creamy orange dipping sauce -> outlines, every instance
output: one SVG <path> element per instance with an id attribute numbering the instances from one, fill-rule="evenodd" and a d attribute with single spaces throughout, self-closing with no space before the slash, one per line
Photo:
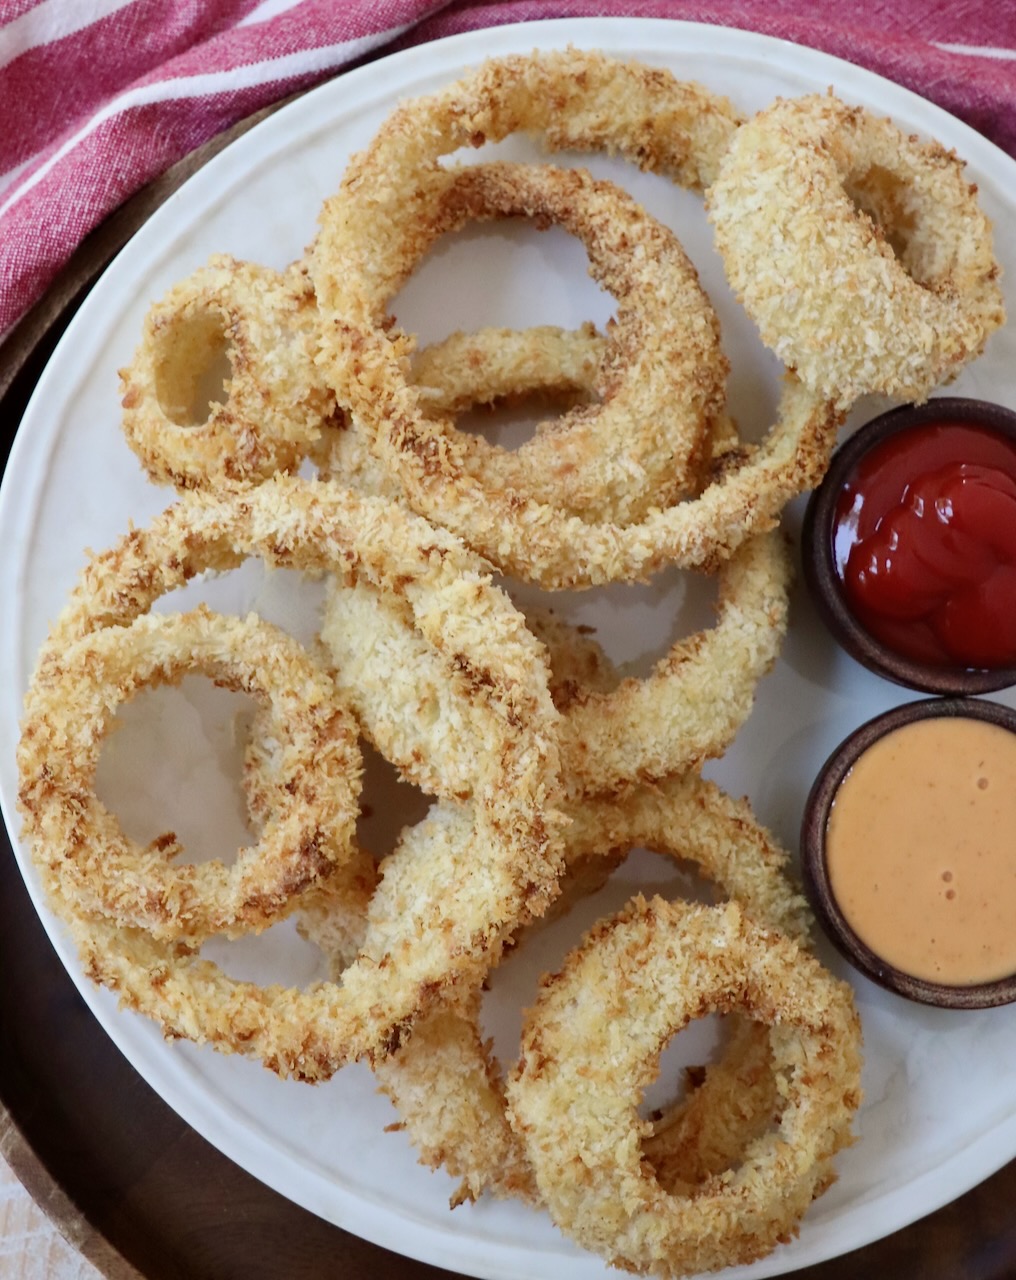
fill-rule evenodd
<path id="1" fill-rule="evenodd" d="M 1016 974 L 1016 733 L 973 718 L 941 717 L 916 721 L 884 735 L 856 761 L 838 790 L 826 825 L 826 863 L 831 890 L 852 929 L 882 960 L 914 977 L 957 987 L 986 982 Z"/>

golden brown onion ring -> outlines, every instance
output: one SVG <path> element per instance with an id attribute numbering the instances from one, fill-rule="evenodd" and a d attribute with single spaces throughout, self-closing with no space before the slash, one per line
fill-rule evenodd
<path id="1" fill-rule="evenodd" d="M 411 366 L 412 381 L 419 391 L 421 407 L 428 413 L 458 413 L 475 406 L 512 400 L 535 393 L 557 399 L 581 393 L 585 399 L 594 391 L 598 372 L 604 359 L 607 340 L 589 323 L 573 331 L 553 326 L 534 326 L 523 331 L 489 327 L 472 333 L 456 332 L 414 354 Z M 544 429 L 559 430 L 558 424 L 546 423 Z"/>
<path id="2" fill-rule="evenodd" d="M 605 339 L 588 323 L 573 331 L 554 326 L 534 326 L 525 330 L 484 328 L 469 334 L 458 332 L 413 354 L 410 377 L 419 390 L 421 409 L 429 416 L 461 412 L 471 407 L 523 403 L 534 398 L 588 404 L 594 391 L 596 376 L 604 355 Z M 340 415 L 312 451 L 320 475 L 366 493 L 383 494 L 397 500 L 401 493 L 396 477 L 371 451 L 367 430 L 355 420 Z M 736 461 L 741 445 L 734 422 L 724 413 L 713 420 L 709 445 L 714 467 Z M 543 429 L 554 430 L 553 423 L 543 423 Z"/>
<path id="3" fill-rule="evenodd" d="M 283 273 L 221 255 L 179 283 L 149 309 L 144 322 L 143 337 L 131 364 L 120 371 L 124 435 L 152 480 L 184 490 L 266 479 L 277 471 L 295 471 L 335 412 L 335 399 L 316 368 L 317 318 L 313 291 L 302 267 Z M 220 369 L 223 380 L 218 388 L 208 385 Z"/>
<path id="4" fill-rule="evenodd" d="M 757 919 L 806 944 L 811 919 L 803 897 L 787 875 L 788 856 L 756 820 L 747 802 L 734 800 L 694 774 L 652 787 L 638 788 L 619 800 L 584 800 L 574 808 L 565 839 L 565 866 L 580 873 L 554 903 L 554 910 L 600 888 L 605 877 L 594 873 L 599 862 L 606 876 L 618 865 L 617 854 L 642 845 L 681 862 L 691 860 L 724 896 L 737 900 Z M 502 1075 L 479 1026 L 481 991 L 476 987 L 447 992 L 436 1009 L 417 1023 L 410 1038 L 393 1056 L 373 1060 L 378 1081 L 395 1105 L 423 1163 L 463 1179 L 453 1204 L 486 1192 L 540 1201 L 526 1156 L 506 1120 Z M 764 1068 L 770 1059 L 767 1033 L 738 1029 L 722 1059 L 706 1073 L 705 1082 L 689 1098 L 668 1111 L 649 1149 L 672 1188 L 726 1169 L 756 1135 L 766 1130 L 781 1107 Z M 304 913 L 302 928 L 332 959 L 335 971 L 347 962 L 347 947 L 358 947 L 355 900 L 332 898 L 329 909 L 327 888 L 310 918 Z M 468 824 L 459 825 L 459 839 L 469 840 Z M 739 1092 L 747 1080 L 753 1092 Z M 524 931 L 516 944 L 525 945 Z"/>
<path id="5" fill-rule="evenodd" d="M 605 339 L 588 323 L 573 331 L 554 326 L 534 326 L 524 331 L 488 327 L 469 334 L 458 332 L 413 354 L 410 376 L 419 393 L 421 411 L 429 416 L 456 413 L 472 407 L 535 397 L 589 399 L 604 352 Z M 360 491 L 400 500 L 401 492 L 396 476 L 386 468 L 370 447 L 370 434 L 363 424 L 343 416 L 322 437 L 314 452 L 319 475 Z"/>
<path id="6" fill-rule="evenodd" d="M 355 159 L 339 194 L 326 206 L 311 262 L 322 320 L 322 363 L 342 405 L 376 435 L 375 450 L 402 477 L 404 452 L 417 454 L 427 470 L 445 475 L 462 470 L 482 488 L 554 504 L 565 512 L 630 519 L 699 487 L 714 420 L 722 413 L 727 365 L 714 312 L 678 239 L 615 184 L 595 181 L 586 171 L 503 163 L 446 169 L 436 164 L 414 177 L 412 213 L 388 225 L 388 214 L 373 206 L 372 176 L 383 201 L 391 191 L 390 180 Z M 596 381 L 601 403 L 574 408 L 512 452 L 458 431 L 449 417 L 426 418 L 418 389 L 405 376 L 403 361 L 409 340 L 389 327 L 387 304 L 438 236 L 472 220 L 517 215 L 562 226 L 585 243 L 594 279 L 618 299 L 618 312 L 608 334 Z M 398 394 L 388 400 L 390 376 L 398 372 Z"/>
<path id="7" fill-rule="evenodd" d="M 633 523 L 614 522 L 595 515 L 588 521 L 518 492 L 491 492 L 447 451 L 444 431 L 427 422 L 404 374 L 405 342 L 381 332 L 374 299 L 391 295 L 401 279 L 396 253 L 402 241 L 403 190 L 436 180 L 439 155 L 525 129 L 543 133 L 550 147 L 595 146 L 623 153 L 692 187 L 711 180 L 738 122 L 734 111 L 695 86 L 679 86 L 666 74 L 571 50 L 564 53 L 494 61 L 450 88 L 397 109 L 367 151 L 354 160 L 345 189 L 326 206 L 314 256 L 313 271 L 324 323 L 323 360 L 334 382 L 346 382 L 351 361 L 370 390 L 365 423 L 383 438 L 385 462 L 396 472 L 410 505 L 452 528 L 503 571 L 553 589 L 643 578 L 672 561 L 688 568 L 716 564 L 749 535 L 773 527 L 787 499 L 816 483 L 825 471 L 840 419 L 831 404 L 788 380 L 778 420 L 760 449 L 732 454 L 699 501 L 664 507 Z M 645 93 L 664 95 L 642 115 Z"/>
<path id="8" fill-rule="evenodd" d="M 780 534 L 771 533 L 750 540 L 720 568 L 717 618 L 714 627 L 677 639 L 646 679 L 627 678 L 611 688 L 573 688 L 561 718 L 561 753 L 565 785 L 571 797 L 615 790 L 633 782 L 654 780 L 692 768 L 723 752 L 751 711 L 758 682 L 774 662 L 786 630 L 790 561 Z M 329 587 L 321 635 L 337 669 L 336 678 L 342 697 L 352 707 L 371 742 L 411 780 L 430 795 L 460 797 L 471 771 L 476 734 L 469 721 L 470 708 L 455 700 L 447 682 L 447 665 L 415 637 L 404 604 L 363 584 L 348 588 L 337 582 Z M 431 725 L 441 726 L 441 742 L 435 742 Z M 455 734 L 449 738 L 442 726 L 455 723 Z"/>
<path id="9" fill-rule="evenodd" d="M 390 169 L 394 185 L 409 172 L 422 169 L 458 149 L 501 141 L 512 133 L 523 132 L 538 139 L 550 150 L 600 151 L 623 156 L 641 168 L 666 175 L 682 187 L 702 191 L 713 181 L 719 163 L 743 117 L 729 100 L 696 83 L 677 80 L 669 70 L 618 59 L 598 51 L 571 48 L 490 59 L 455 82 L 427 96 L 408 101 L 391 113 L 370 148 L 379 164 Z M 397 217 L 402 211 L 394 195 L 392 207 Z"/>
<path id="10" fill-rule="evenodd" d="M 981 351 L 987 338 L 1005 319 L 990 225 L 955 153 L 907 135 L 890 122 L 824 94 L 774 102 L 740 129 L 721 163 L 719 177 L 707 194 L 710 215 L 730 282 L 767 343 L 807 386 L 845 407 L 869 391 L 909 400 L 921 400 Z"/>
<path id="11" fill-rule="evenodd" d="M 608 691 L 586 688 L 575 692 L 561 719 L 561 749 L 566 782 L 572 793 L 610 792 L 636 781 L 651 781 L 698 766 L 722 754 L 752 711 L 758 682 L 773 666 L 787 631 L 791 561 L 781 534 L 775 532 L 756 536 L 742 545 L 717 571 L 718 592 L 715 625 L 674 642 L 645 678 L 628 677 Z"/>
<path id="12" fill-rule="evenodd" d="M 620 914 L 594 927 L 556 975 L 545 978 L 524 1026 L 522 1056 L 507 1085 L 511 1120 L 524 1141 L 542 1195 L 558 1227 L 577 1242 L 624 1269 L 667 1275 L 691 1274 L 757 1260 L 789 1237 L 815 1195 L 829 1183 L 829 1159 L 851 1140 L 851 1124 L 860 1100 L 859 1025 L 850 990 L 791 940 L 752 921 L 735 902 L 712 908 L 637 898 Z M 749 1145 L 737 1169 L 708 1178 L 689 1195 L 668 1194 L 643 1158 L 642 1141 L 648 1126 L 638 1118 L 637 1106 L 667 1041 L 690 1020 L 711 1012 L 740 1012 L 770 1028 L 773 1062 L 785 1103 L 776 1128 Z"/>
<path id="13" fill-rule="evenodd" d="M 30 688 L 18 751 L 19 801 L 25 833 L 48 890 L 86 914 L 97 913 L 164 937 L 198 940 L 219 932 L 231 936 L 263 929 L 291 912 L 301 893 L 329 875 L 350 854 L 358 806 L 361 764 L 356 723 L 336 698 L 334 684 L 294 639 L 257 617 L 227 618 L 199 609 L 186 615 L 150 615 L 87 635 L 54 654 Z M 118 708 L 143 688 L 179 681 L 190 672 L 204 673 L 220 685 L 258 698 L 268 730 L 282 745 L 275 765 L 278 781 L 260 839 L 229 864 L 217 859 L 199 864 L 170 862 L 182 850 L 171 832 L 143 846 L 129 837 L 95 793 L 95 777 L 101 747 Z"/>
<path id="14" fill-rule="evenodd" d="M 87 976 L 117 992 L 122 1006 L 137 1010 L 157 1022 L 167 1038 L 185 1038 L 227 1052 L 257 1058 L 279 1075 L 313 1082 L 329 1078 L 339 1067 L 365 1054 L 377 1058 L 396 1051 L 415 1022 L 438 1000 L 443 986 L 477 986 L 505 940 L 504 930 L 478 918 L 476 903 L 483 900 L 485 912 L 502 884 L 480 886 L 477 838 L 483 834 L 474 806 L 441 805 L 404 833 L 397 849 L 379 865 L 376 884 L 369 857 L 361 853 L 311 896 L 309 922 L 328 910 L 329 935 L 350 963 L 333 981 L 318 981 L 303 990 L 234 979 L 218 964 L 199 955 L 190 940 L 158 940 L 148 931 L 121 925 L 102 917 L 84 917 L 70 901 L 53 900 L 70 927 Z M 475 952 L 466 953 L 462 925 L 478 924 Z M 355 918 L 350 904 L 362 904 L 369 891 L 365 918 Z M 521 914 L 542 909 L 539 899 L 531 896 Z"/>
<path id="15" fill-rule="evenodd" d="M 193 958 L 171 983 L 162 981 L 175 952 L 151 938 L 125 933 L 119 951 L 103 964 L 96 952 L 90 964 L 134 1002 L 146 1002 L 168 1031 L 248 1053 L 264 1053 L 273 1070 L 322 1079 L 347 1061 L 397 1040 L 443 984 L 469 980 L 486 970 L 506 931 L 538 910 L 556 893 L 559 867 L 557 718 L 549 696 L 544 654 L 507 598 L 493 587 L 484 567 L 445 532 L 380 499 L 364 498 L 325 484 L 280 476 L 258 487 L 217 498 L 195 492 L 90 562 L 41 655 L 35 681 L 45 683 L 64 649 L 77 637 L 131 622 L 163 594 L 203 571 L 230 569 L 251 554 L 269 563 L 369 582 L 408 601 L 417 626 L 449 663 L 455 688 L 473 704 L 474 725 L 483 726 L 470 793 L 473 831 L 465 862 L 442 857 L 443 831 L 433 830 L 426 858 L 415 849 L 388 866 L 370 936 L 370 949 L 348 970 L 341 987 L 285 994 L 235 982 Z M 159 982 L 133 972 L 133 958 L 145 953 L 158 968 Z M 265 1018 L 264 1035 L 252 1036 L 250 1023 Z"/>
<path id="16" fill-rule="evenodd" d="M 650 511 L 634 523 L 624 524 L 594 517 L 587 519 L 508 489 L 493 489 L 477 480 L 447 449 L 445 437 L 406 390 L 401 352 L 380 352 L 388 337 L 367 340 L 362 389 L 365 419 L 384 433 L 386 423 L 393 423 L 399 439 L 384 441 L 384 456 L 398 477 L 397 489 L 377 477 L 384 469 L 362 464 L 364 451 L 354 434 L 347 439 L 354 465 L 336 463 L 336 470 L 368 485 L 387 484 L 413 507 L 454 532 L 503 572 L 552 589 L 577 589 L 617 581 L 644 580 L 670 563 L 687 568 L 715 568 L 751 535 L 774 529 L 787 502 L 817 483 L 825 473 L 843 417 L 830 402 L 807 390 L 791 374 L 784 379 L 777 420 L 759 446 L 726 446 L 713 477 L 698 497 Z M 363 355 L 363 331 L 347 326 L 341 335 Z M 729 426 L 720 414 L 711 426 L 714 439 Z M 361 458 L 359 480 L 355 478 L 357 457 Z"/>

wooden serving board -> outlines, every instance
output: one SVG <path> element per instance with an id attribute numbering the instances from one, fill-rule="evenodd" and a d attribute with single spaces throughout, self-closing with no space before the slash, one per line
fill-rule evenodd
<path id="1" fill-rule="evenodd" d="M 379 1276 L 417 1280 L 449 1274 L 368 1244 L 308 1213 L 248 1175 L 186 1125 L 133 1070 L 90 1013 L 51 947 L 24 886 L 6 832 L 0 831 L 0 1153 L 65 1237 L 110 1280 L 277 1280 L 282 1276 L 313 1280 L 357 1280 Z M 1016 1161 L 952 1205 L 882 1241 L 837 1260 L 793 1273 L 803 1280 L 851 1280 L 859 1275 L 888 1280 L 999 1280 L 1016 1275 Z M 0 348 L 0 426 L 5 440 L 11 440 L 33 387 L 66 324 L 108 261 L 163 200 L 212 155 L 261 118 L 262 112 L 193 154 L 128 203 L 90 237 L 40 304 Z"/>

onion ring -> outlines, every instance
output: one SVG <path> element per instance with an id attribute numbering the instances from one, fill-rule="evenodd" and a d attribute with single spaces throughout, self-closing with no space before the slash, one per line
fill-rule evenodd
<path id="1" fill-rule="evenodd" d="M 20 807 L 26 834 L 49 891 L 85 914 L 96 913 L 151 931 L 156 937 L 198 940 L 219 932 L 232 936 L 265 928 L 290 913 L 303 891 L 327 876 L 350 853 L 357 814 L 361 765 L 356 724 L 336 699 L 334 685 L 293 639 L 255 616 L 230 620 L 201 609 L 186 614 L 139 617 L 132 625 L 93 632 L 54 656 L 29 692 L 18 754 Z M 181 850 L 172 833 L 143 846 L 128 837 L 94 792 L 100 747 L 118 707 L 143 687 L 177 682 L 190 671 L 203 672 L 222 686 L 256 695 L 274 735 L 286 744 L 277 763 L 279 781 L 260 841 L 241 852 L 231 867 L 218 859 L 200 864 L 168 865 Z"/>
<path id="2" fill-rule="evenodd" d="M 419 393 L 421 410 L 429 416 L 461 412 L 472 407 L 521 402 L 534 397 L 588 403 L 593 395 L 597 370 L 603 360 L 606 340 L 588 323 L 573 331 L 554 326 L 534 326 L 523 331 L 487 327 L 469 334 L 458 332 L 413 354 L 410 376 Z M 402 494 L 396 478 L 371 451 L 367 431 L 355 420 L 339 415 L 333 429 L 326 430 L 312 453 L 321 476 L 366 493 L 381 494 L 400 501 Z M 725 412 L 713 419 L 710 444 L 712 466 L 728 465 L 741 446 L 735 424 Z M 547 421 L 538 429 L 555 430 L 555 424 Z"/>
<path id="3" fill-rule="evenodd" d="M 719 571 L 718 617 L 714 627 L 677 640 L 646 679 L 627 678 L 611 689 L 572 689 L 561 719 L 561 757 L 565 785 L 571 798 L 661 778 L 698 766 L 723 752 L 752 709 L 756 685 L 775 660 L 786 629 L 790 562 L 780 534 L 772 533 L 749 540 Z M 428 795 L 460 797 L 473 765 L 476 735 L 468 720 L 469 708 L 453 702 L 445 664 L 414 637 L 404 605 L 362 583 L 349 588 L 337 583 L 329 586 L 321 635 L 334 663 L 341 696 L 352 707 L 372 744 Z M 455 735 L 436 742 L 430 726 L 455 723 Z"/>
<path id="4" fill-rule="evenodd" d="M 717 167 L 743 117 L 731 101 L 694 82 L 679 81 L 668 70 L 572 47 L 561 51 L 540 51 L 488 60 L 475 71 L 422 104 L 429 124 L 449 102 L 454 110 L 448 125 L 457 146 L 477 146 L 519 130 L 537 138 L 550 151 L 599 151 L 624 157 L 644 170 L 663 174 L 685 189 L 701 192 L 714 180 Z M 416 118 L 421 106 L 419 101 L 401 109 L 409 120 Z"/>
<path id="5" fill-rule="evenodd" d="M 733 140 L 706 199 L 729 280 L 766 342 L 807 386 L 845 407 L 865 393 L 878 392 L 907 400 L 921 400 L 981 351 L 989 334 L 1003 322 L 1004 311 L 990 225 L 955 153 L 906 135 L 891 123 L 823 94 L 776 102 L 742 127 Z"/>
<path id="6" fill-rule="evenodd" d="M 727 896 L 738 901 L 759 921 L 807 944 L 810 915 L 802 895 L 787 875 L 788 856 L 756 820 L 749 806 L 693 774 L 631 792 L 621 800 L 584 801 L 576 807 L 565 840 L 566 867 L 580 870 L 579 882 L 568 885 L 553 905 L 556 909 L 598 889 L 620 860 L 613 854 L 643 845 L 678 861 L 691 860 Z M 448 992 L 437 1008 L 415 1024 L 411 1038 L 392 1056 L 372 1062 L 381 1088 L 391 1099 L 424 1164 L 463 1179 L 452 1204 L 489 1192 L 540 1202 L 526 1156 L 506 1119 L 501 1073 L 480 1028 L 480 988 Z M 780 1110 L 763 1068 L 769 1060 L 768 1035 L 753 1028 L 738 1031 L 722 1059 L 707 1072 L 704 1085 L 668 1112 L 649 1149 L 672 1187 L 699 1182 L 708 1173 L 723 1171 Z M 346 946 L 356 946 L 356 903 L 343 899 L 300 926 L 340 970 L 347 960 Z M 750 1079 L 755 1091 L 742 1096 L 734 1089 Z M 587 866 L 595 873 L 584 883 Z M 333 951 L 336 936 L 344 946 Z"/>
<path id="7" fill-rule="evenodd" d="M 555 326 L 535 326 L 521 331 L 491 327 L 469 334 L 458 332 L 417 352 L 412 359 L 412 381 L 419 391 L 421 407 L 428 413 L 456 413 L 477 406 L 539 393 L 556 399 L 582 392 L 585 396 L 595 390 L 597 373 L 605 357 L 607 340 L 589 323 L 572 332 Z M 559 423 L 546 423 L 542 430 L 560 430 Z"/>
<path id="8" fill-rule="evenodd" d="M 536 396 L 555 398 L 589 397 L 604 354 L 605 340 L 590 324 L 571 331 L 555 326 L 535 326 L 523 331 L 488 327 L 470 334 L 458 332 L 413 354 L 411 377 L 419 392 L 421 411 L 428 415 L 457 413 L 471 407 Z M 323 433 L 320 447 L 314 451 L 319 475 L 356 490 L 402 500 L 397 478 L 371 450 L 369 434 L 355 418 L 341 417 L 333 429 Z"/>
<path id="9" fill-rule="evenodd" d="M 749 920 L 736 903 L 710 908 L 638 898 L 617 916 L 594 927 L 556 975 L 546 978 L 524 1027 L 522 1057 L 507 1086 L 512 1125 L 524 1139 L 541 1194 L 560 1230 L 624 1269 L 670 1275 L 691 1274 L 757 1260 L 790 1236 L 816 1193 L 828 1183 L 830 1157 L 851 1141 L 850 1127 L 860 1099 L 859 1025 L 850 990 L 792 941 Z M 642 1158 L 641 1139 L 647 1127 L 636 1116 L 639 1097 L 667 1040 L 690 1020 L 710 1011 L 740 1011 L 770 1028 L 773 1057 L 785 1103 L 776 1131 L 750 1144 L 738 1169 L 708 1179 L 689 1196 L 667 1194 Z"/>
<path id="10" fill-rule="evenodd" d="M 120 371 L 124 434 L 152 481 L 183 490 L 262 480 L 279 471 L 295 471 L 336 411 L 334 398 L 315 365 L 318 323 L 313 290 L 300 266 L 281 274 L 266 267 L 220 255 L 171 289 L 146 315 L 141 342 L 130 365 Z M 228 356 L 229 372 L 223 384 L 224 402 L 198 406 L 201 378 Z"/>
<path id="11" fill-rule="evenodd" d="M 382 299 L 392 295 L 404 272 L 399 252 L 405 238 L 403 189 L 421 190 L 432 182 L 440 193 L 449 180 L 436 159 L 460 146 L 500 139 L 516 129 L 551 130 L 550 146 L 595 145 L 626 154 L 693 187 L 704 173 L 713 174 L 738 122 L 732 110 L 719 109 L 695 87 L 674 90 L 669 76 L 570 51 L 492 63 L 447 90 L 399 108 L 349 169 L 342 192 L 325 205 L 312 265 L 323 324 L 322 361 L 334 386 L 357 383 L 355 413 L 362 413 L 411 506 L 451 528 L 502 571 L 556 589 L 643 578 L 670 562 L 686 567 L 714 566 L 746 537 L 774 526 L 787 500 L 816 483 L 824 473 L 843 415 L 792 378 L 786 383 L 778 420 L 760 449 L 728 455 L 720 474 L 697 500 L 651 511 L 631 524 L 593 510 L 588 520 L 525 493 L 481 484 L 448 446 L 446 425 L 429 423 L 405 378 L 405 340 L 385 332 Z M 686 95 L 685 106 L 660 111 L 658 130 L 649 110 L 633 143 L 629 131 L 640 89 L 646 78 L 658 92 Z M 712 123 L 699 137 L 696 122 L 707 115 Z M 574 132 L 560 109 L 565 103 L 575 119 Z"/>
<path id="12" fill-rule="evenodd" d="M 696 84 L 677 81 L 671 72 L 571 48 L 487 61 L 478 70 L 433 95 L 403 105 L 391 114 L 365 154 L 353 159 L 343 190 L 359 184 L 355 199 L 374 203 L 377 216 L 360 218 L 355 226 L 341 226 L 341 196 L 326 204 L 312 266 L 327 333 L 333 322 L 346 323 L 346 307 L 339 298 L 349 266 L 332 271 L 337 249 L 350 249 L 376 297 L 390 298 L 412 266 L 402 251 L 406 207 L 400 189 L 412 190 L 416 216 L 435 183 L 439 192 L 448 181 L 437 161 L 462 147 L 500 140 L 519 130 L 540 136 L 549 150 L 594 150 L 623 155 L 645 169 L 663 173 L 686 188 L 700 191 L 714 179 L 719 160 L 742 118 L 729 101 Z M 530 484 L 544 481 L 539 467 L 528 470 Z M 402 341 L 398 339 L 383 351 L 397 356 Z M 370 185 L 370 178 L 384 174 L 384 180 Z"/>
<path id="13" fill-rule="evenodd" d="M 571 514 L 597 513 L 626 521 L 699 486 L 713 420 L 723 412 L 727 362 L 721 351 L 718 321 L 677 238 L 615 184 L 595 181 L 586 171 L 504 163 L 445 169 L 436 164 L 414 178 L 413 219 L 389 222 L 389 213 L 374 207 L 370 164 L 353 161 L 340 193 L 326 207 L 311 261 L 324 335 L 321 361 L 344 407 L 377 435 L 375 447 L 403 478 L 402 453 L 415 452 L 430 471 L 460 469 L 481 487 L 557 504 Z M 459 432 L 448 418 L 425 418 L 416 389 L 401 369 L 407 338 L 388 332 L 386 304 L 438 235 L 476 219 L 520 215 L 565 227 L 586 244 L 592 276 L 619 300 L 618 314 L 609 332 L 598 378 L 601 404 L 577 407 L 512 452 Z M 384 242 L 383 249 L 370 238 L 360 244 L 361 232 L 370 226 Z M 383 202 L 393 189 L 388 176 L 377 185 Z M 398 394 L 394 396 L 390 377 L 397 371 Z"/>
<path id="14" fill-rule="evenodd" d="M 544 502 L 484 486 L 460 467 L 439 472 L 428 460 L 429 425 L 421 410 L 413 426 L 415 444 L 402 452 L 396 489 L 376 476 L 383 469 L 360 466 L 361 479 L 368 487 L 380 483 L 401 494 L 410 505 L 451 530 L 502 572 L 535 583 L 548 590 L 577 589 L 619 581 L 645 580 L 669 564 L 695 569 L 714 569 L 752 535 L 775 529 L 787 501 L 817 484 L 827 468 L 844 415 L 809 390 L 790 374 L 784 381 L 777 421 L 758 447 L 732 444 L 728 422 L 721 414 L 712 426 L 713 439 L 724 439 L 725 449 L 717 460 L 715 474 L 698 497 L 649 512 L 635 524 L 577 517 Z M 335 472 L 357 484 L 355 469 L 336 462 Z M 354 458 L 364 452 L 353 435 L 347 442 Z M 390 406 L 403 401 L 381 399 Z M 398 422 L 408 421 L 400 409 Z"/>
<path id="15" fill-rule="evenodd" d="M 42 652 L 33 682 L 44 685 L 72 640 L 105 628 L 129 624 L 163 594 L 202 571 L 231 569 L 248 555 L 261 555 L 268 563 L 369 581 L 410 601 L 416 625 L 450 663 L 453 684 L 475 705 L 474 724 L 487 723 L 470 790 L 473 830 L 466 864 L 440 859 L 439 831 L 432 842 L 432 857 L 392 858 L 369 952 L 356 961 L 339 988 L 325 984 L 301 994 L 234 982 L 202 961 L 140 932 L 103 933 L 111 952 L 105 961 L 90 947 L 90 967 L 161 1021 L 167 1033 L 213 1042 L 220 1047 L 262 1056 L 274 1070 L 308 1079 L 325 1078 L 349 1060 L 397 1041 L 439 988 L 485 972 L 507 929 L 541 909 L 556 893 L 559 867 L 557 718 L 549 697 L 544 654 L 507 598 L 492 587 L 484 567 L 447 534 L 383 500 L 361 497 L 322 483 L 278 476 L 262 485 L 218 498 L 195 492 L 90 562 Z M 158 969 L 159 981 L 133 971 L 133 958 L 145 954 Z M 395 898 L 406 908 L 384 915 L 384 903 Z"/>

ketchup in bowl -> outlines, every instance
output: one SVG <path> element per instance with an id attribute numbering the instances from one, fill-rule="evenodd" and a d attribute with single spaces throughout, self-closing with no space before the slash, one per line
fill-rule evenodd
<path id="1" fill-rule="evenodd" d="M 805 572 L 817 602 L 834 634 L 859 661 L 896 682 L 932 692 L 980 692 L 1016 683 L 1016 414 L 985 402 L 949 398 L 892 411 L 866 425 L 839 450 L 825 480 L 813 496 L 805 522 Z"/>
<path id="2" fill-rule="evenodd" d="M 836 564 L 850 606 L 864 627 L 885 645 L 919 662 L 981 668 L 1016 665 L 1016 442 L 967 423 L 946 421 L 901 430 L 868 451 L 844 484 L 838 500 L 832 534 Z"/>

